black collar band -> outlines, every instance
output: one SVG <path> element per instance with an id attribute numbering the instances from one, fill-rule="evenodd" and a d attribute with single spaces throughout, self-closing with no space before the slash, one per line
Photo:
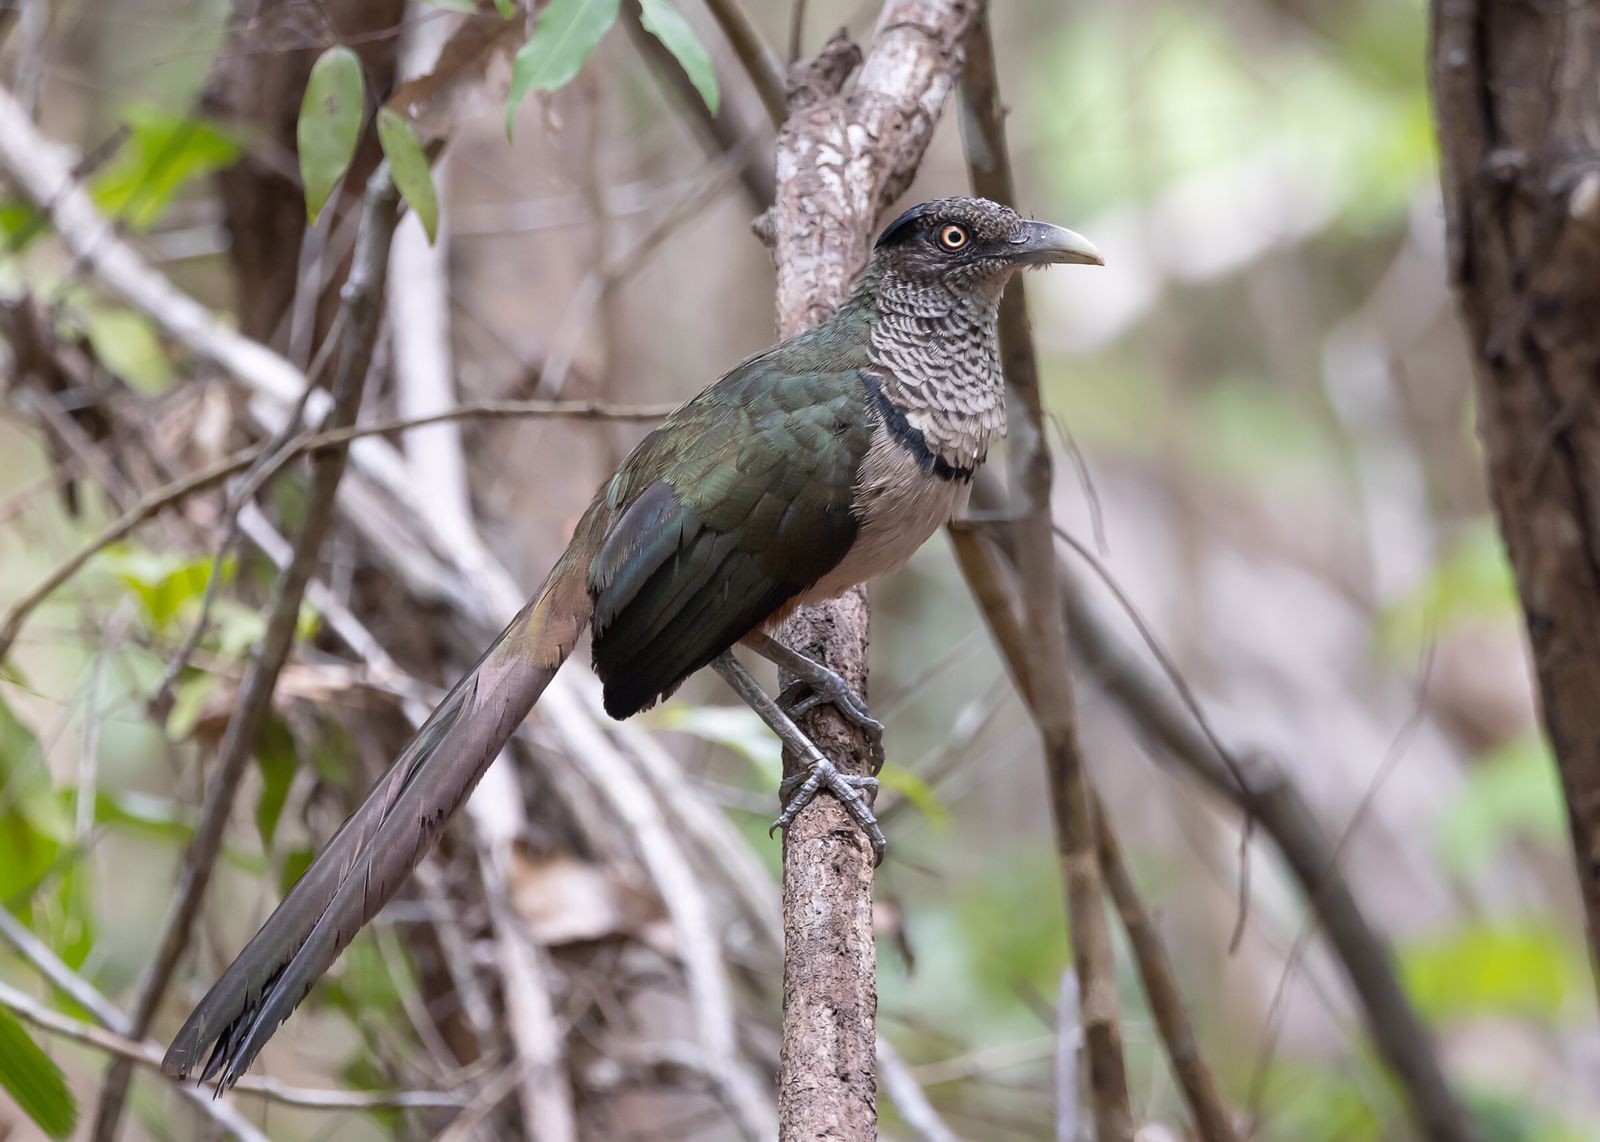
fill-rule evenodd
<path id="1" fill-rule="evenodd" d="M 972 481 L 977 468 L 952 465 L 929 447 L 922 431 L 910 423 L 904 411 L 885 395 L 876 377 L 862 373 L 863 382 L 891 437 L 908 450 L 923 471 L 943 480 Z"/>

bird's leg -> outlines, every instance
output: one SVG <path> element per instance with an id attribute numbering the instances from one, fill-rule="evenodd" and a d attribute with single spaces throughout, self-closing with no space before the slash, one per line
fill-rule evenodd
<path id="1" fill-rule="evenodd" d="M 844 773 L 828 760 L 795 724 L 775 700 L 764 691 L 756 680 L 738 661 L 730 650 L 713 659 L 710 665 L 779 738 L 785 745 L 804 761 L 807 769 L 784 780 L 780 786 L 780 797 L 784 806 L 768 833 L 788 827 L 802 809 L 824 788 L 834 795 L 865 834 L 873 851 L 875 865 L 881 863 L 887 846 L 886 838 L 861 791 L 877 789 L 877 778 Z"/>
<path id="2" fill-rule="evenodd" d="M 778 702 L 791 717 L 796 717 L 823 703 L 832 703 L 844 719 L 861 729 L 868 742 L 874 775 L 880 771 L 884 763 L 884 726 L 871 716 L 866 703 L 839 674 L 820 663 L 757 630 L 744 638 L 743 644 L 782 669 L 795 675 L 798 680 L 779 695 Z"/>

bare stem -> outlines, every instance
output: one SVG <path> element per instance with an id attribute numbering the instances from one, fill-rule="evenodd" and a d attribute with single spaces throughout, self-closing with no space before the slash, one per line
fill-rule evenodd
<path id="1" fill-rule="evenodd" d="M 781 125 L 788 114 L 784 70 L 776 53 L 766 41 L 737 0 L 707 0 L 707 6 L 748 74 L 775 127 Z"/>
<path id="2" fill-rule="evenodd" d="M 535 417 L 604 422 L 650 422 L 661 419 L 675 406 L 668 404 L 616 405 L 590 401 L 486 400 L 465 403 L 438 413 L 300 433 L 281 448 L 251 483 L 261 483 L 292 458 L 366 437 L 392 434 L 428 425 L 461 420 Z M 268 458 L 275 441 L 241 450 L 198 471 L 150 491 L 9 607 L 0 623 L 0 660 L 5 657 L 32 611 L 86 566 L 92 557 L 164 509 L 192 495 L 206 490 Z"/>
<path id="3" fill-rule="evenodd" d="M 962 43 L 979 5 L 961 0 L 889 0 L 877 35 L 848 100 L 841 88 L 860 53 L 839 36 L 797 74 L 797 100 L 776 142 L 779 182 L 768 220 L 778 278 L 779 332 L 786 337 L 826 318 L 842 299 L 865 258 L 877 217 L 914 174 L 960 68 Z M 784 1008 L 779 1087 L 780 1138 L 868 1139 L 876 1137 L 876 988 L 872 912 L 872 857 L 867 845 L 837 802 L 823 797 L 802 812 L 785 835 L 783 883 L 785 943 Z M 818 608 L 802 608 L 779 635 L 786 644 L 822 660 L 864 695 L 869 612 L 864 590 L 857 589 Z M 863 738 L 825 706 L 801 719 L 802 729 L 842 771 L 864 774 L 871 764 Z"/>
<path id="4" fill-rule="evenodd" d="M 290 1086 L 270 1078 L 244 1075 L 234 1088 L 283 1105 L 322 1110 L 353 1110 L 455 1108 L 469 1100 L 467 1094 L 426 1091 L 369 1092 L 325 1091 Z M 163 1048 L 151 1040 L 140 1040 L 64 1016 L 22 992 L 0 982 L 0 1005 L 21 1019 L 42 1030 L 95 1049 L 140 1068 L 160 1072 Z M 197 1090 L 193 1093 L 209 1101 L 213 1095 Z"/>
<path id="5" fill-rule="evenodd" d="M 1096 1133 L 1101 1142 L 1133 1138 L 1134 1128 L 1116 1006 L 1114 963 L 1101 893 L 1091 788 L 1082 756 L 1056 569 L 1050 499 L 1052 464 L 1046 440 L 1034 349 L 1021 280 L 1008 288 L 1000 312 L 1001 361 L 1021 416 L 1014 418 L 1010 436 L 1013 497 L 1018 516 L 1015 530 L 1023 602 L 1032 619 L 1023 631 L 1032 710 L 1043 741 L 1076 971 Z M 969 61 L 962 81 L 964 137 L 975 191 L 994 200 L 1014 206 L 1015 194 L 997 86 L 993 49 L 986 20 L 979 20 L 968 43 Z"/>

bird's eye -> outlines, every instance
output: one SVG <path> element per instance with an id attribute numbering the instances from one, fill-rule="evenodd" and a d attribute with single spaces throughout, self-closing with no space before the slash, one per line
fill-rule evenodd
<path id="1" fill-rule="evenodd" d="M 940 228 L 938 235 L 939 244 L 948 251 L 957 251 L 964 247 L 969 241 L 969 234 L 966 228 L 957 224 L 948 224 Z"/>

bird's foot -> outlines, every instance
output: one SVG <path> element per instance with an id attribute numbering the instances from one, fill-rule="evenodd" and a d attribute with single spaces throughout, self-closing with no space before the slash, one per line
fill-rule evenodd
<path id="1" fill-rule="evenodd" d="M 879 773 L 885 761 L 884 725 L 872 717 L 865 702 L 838 673 L 809 659 L 800 659 L 808 665 L 804 671 L 795 670 L 798 679 L 778 695 L 777 702 L 791 718 L 795 718 L 821 705 L 831 703 L 844 719 L 861 730 L 867 740 L 873 774 Z"/>
<path id="2" fill-rule="evenodd" d="M 878 783 L 875 777 L 845 773 L 839 770 L 794 723 L 789 715 L 766 693 L 730 651 L 716 657 L 710 664 L 777 735 L 787 749 L 805 763 L 805 770 L 782 781 L 779 790 L 783 808 L 768 833 L 787 828 L 823 788 L 836 797 L 866 836 L 872 848 L 875 865 L 881 863 L 887 847 L 886 839 L 862 791 L 876 790 Z M 856 698 L 839 679 L 839 686 L 852 698 Z M 823 681 L 824 696 L 817 701 L 827 700 L 827 683 Z"/>
<path id="3" fill-rule="evenodd" d="M 769 836 L 781 829 L 787 829 L 804 807 L 824 788 L 839 800 L 851 818 L 866 836 L 872 849 L 874 866 L 881 864 L 887 849 L 887 840 L 861 790 L 876 790 L 879 783 L 875 777 L 843 773 L 828 759 L 817 754 L 806 772 L 794 774 L 781 783 L 779 791 L 784 808 L 769 830 Z"/>

